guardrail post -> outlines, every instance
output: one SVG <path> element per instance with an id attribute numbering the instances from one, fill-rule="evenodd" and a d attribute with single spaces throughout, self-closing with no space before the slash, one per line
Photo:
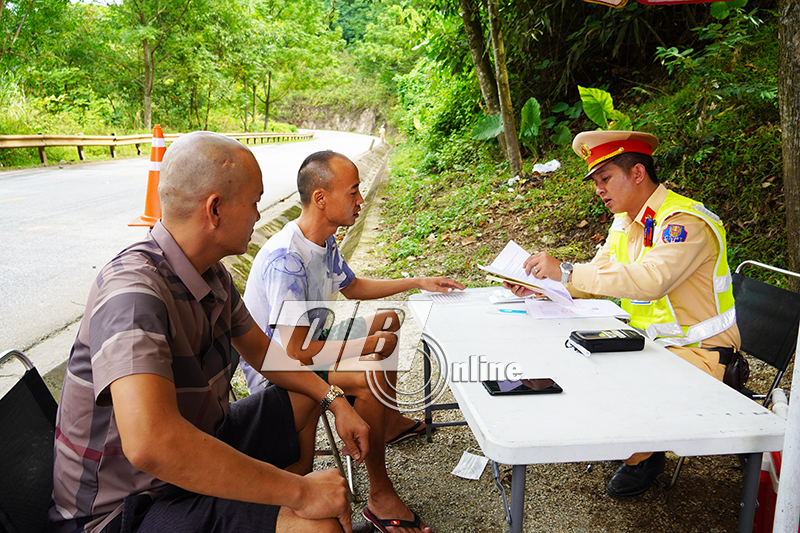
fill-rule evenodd
<path id="1" fill-rule="evenodd" d="M 113 144 L 110 145 L 110 150 L 111 156 L 112 158 L 116 158 L 115 149 L 115 145 Z M 112 137 L 116 137 L 116 133 L 112 132 L 111 135 Z"/>
<path id="2" fill-rule="evenodd" d="M 84 150 L 83 152 L 83 147 L 81 144 L 77 144 L 77 149 L 80 161 L 84 161 L 85 159 Z M 77 135 L 81 136 L 84 134 L 80 133 Z"/>
<path id="3" fill-rule="evenodd" d="M 137 155 L 141 155 L 140 143 L 136 143 L 135 145 L 137 153 Z"/>
<path id="4" fill-rule="evenodd" d="M 44 146 L 39 146 L 38 149 L 40 160 L 43 164 L 47 164 L 47 158 Z M 43 137 L 43 132 L 42 134 L 41 132 L 37 134 Z"/>

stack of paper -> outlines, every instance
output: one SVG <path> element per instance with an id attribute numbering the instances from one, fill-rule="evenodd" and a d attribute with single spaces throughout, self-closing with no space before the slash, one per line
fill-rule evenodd
<path id="1" fill-rule="evenodd" d="M 487 278 L 495 281 L 506 282 L 527 287 L 542 293 L 553 301 L 570 307 L 573 303 L 572 297 L 561 282 L 548 279 L 538 279 L 533 275 L 526 274 L 523 264 L 530 255 L 516 243 L 512 239 L 489 266 L 477 265 L 482 269 L 490 273 Z"/>
<path id="2" fill-rule="evenodd" d="M 537 319 L 568 318 L 605 317 L 629 318 L 629 314 L 614 302 L 610 300 L 592 299 L 581 299 L 573 301 L 574 305 L 568 306 L 563 306 L 555 302 L 527 299 L 526 305 L 531 316 Z"/>
<path id="3" fill-rule="evenodd" d="M 538 279 L 534 276 L 526 274 L 523 265 L 529 256 L 528 252 L 511 240 L 490 266 L 477 265 L 482 269 L 489 272 L 488 279 L 501 282 L 505 281 L 530 288 L 548 297 L 550 301 L 526 297 L 525 302 L 530 315 L 537 319 L 560 318 L 608 317 L 628 318 L 629 314 L 611 300 L 588 299 L 584 300 L 573 300 L 565 286 L 558 281 L 547 279 Z"/>

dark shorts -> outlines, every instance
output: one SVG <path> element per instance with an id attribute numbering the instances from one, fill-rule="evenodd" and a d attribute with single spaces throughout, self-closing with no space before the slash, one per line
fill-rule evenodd
<path id="1" fill-rule="evenodd" d="M 170 484 L 154 500 L 146 494 L 129 496 L 124 501 L 122 513 L 104 529 L 102 533 L 213 532 L 227 533 L 274 532 L 279 510 L 278 506 L 249 503 L 195 494 Z M 287 391 L 276 386 L 271 386 L 265 389 L 231 404 L 225 421 L 216 436 L 244 454 L 284 469 L 300 460 L 300 447 L 297 437 L 291 405 Z"/>
<path id="2" fill-rule="evenodd" d="M 330 328 L 326 328 L 322 330 L 317 340 L 344 341 L 353 338 L 361 338 L 366 337 L 368 332 L 365 317 L 354 317 L 345 319 L 335 324 Z M 329 371 L 315 371 L 316 374 L 328 383 Z"/>

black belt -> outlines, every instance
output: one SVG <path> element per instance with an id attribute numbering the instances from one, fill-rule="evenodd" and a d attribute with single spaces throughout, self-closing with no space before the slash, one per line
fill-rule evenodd
<path id="1" fill-rule="evenodd" d="M 705 348 L 706 350 L 718 352 L 719 354 L 719 364 L 728 365 L 731 361 L 735 353 L 736 353 L 734 349 L 730 347 L 717 347 L 713 348 Z"/>

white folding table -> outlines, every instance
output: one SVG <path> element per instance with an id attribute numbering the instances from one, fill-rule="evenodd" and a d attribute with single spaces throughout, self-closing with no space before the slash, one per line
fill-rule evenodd
<path id="1" fill-rule="evenodd" d="M 487 293 L 486 301 L 455 305 L 432 305 L 424 293 L 409 297 L 409 308 L 422 331 L 425 341 L 438 358 L 459 407 L 486 456 L 495 462 L 513 465 L 510 532 L 522 532 L 526 466 L 530 464 L 623 460 L 638 452 L 671 451 L 680 456 L 747 454 L 749 458 L 739 520 L 739 532 L 752 531 L 762 452 L 781 450 L 786 427 L 783 419 L 648 339 L 643 351 L 585 356 L 564 345 L 571 331 L 625 328 L 619 320 L 608 318 L 534 320 L 529 314 L 498 313 L 488 299 L 490 288 L 468 290 Z M 564 390 L 560 394 L 490 397 L 477 376 L 464 371 L 471 362 L 474 368 L 504 368 L 516 362 L 525 378 L 553 378 Z"/>

